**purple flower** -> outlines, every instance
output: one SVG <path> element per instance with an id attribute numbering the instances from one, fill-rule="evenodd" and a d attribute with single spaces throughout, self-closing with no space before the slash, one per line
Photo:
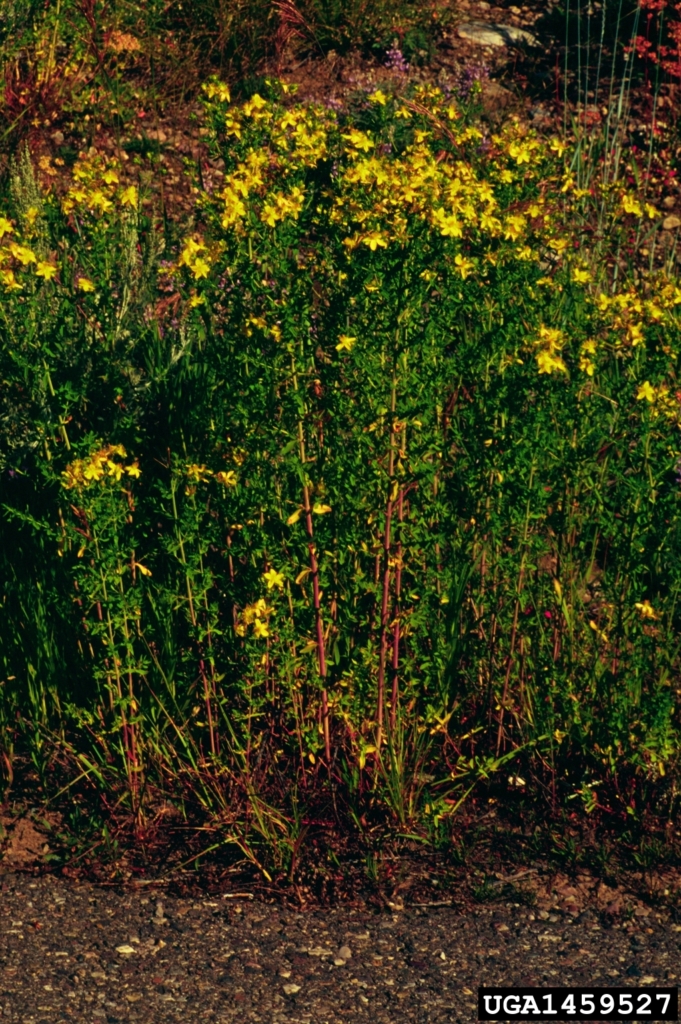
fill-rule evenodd
<path id="1" fill-rule="evenodd" d="M 410 65 L 406 60 L 399 48 L 393 47 L 386 52 L 386 56 L 385 67 L 393 71 L 403 74 L 408 73 Z"/>
<path id="2" fill-rule="evenodd" d="M 484 64 L 473 63 L 459 70 L 456 77 L 455 90 L 460 99 L 465 101 L 469 99 L 472 93 L 478 89 L 481 83 L 489 79 L 489 68 Z"/>

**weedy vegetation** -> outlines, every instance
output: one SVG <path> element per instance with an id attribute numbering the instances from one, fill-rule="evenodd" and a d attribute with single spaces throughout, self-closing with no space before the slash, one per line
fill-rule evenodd
<path id="1" fill-rule="evenodd" d="M 80 824 L 98 801 L 101 815 L 126 816 L 140 835 L 168 814 L 209 831 L 205 852 L 231 848 L 267 879 L 293 877 L 311 826 L 362 836 L 378 831 L 437 842 L 471 794 L 492 780 L 509 794 L 530 793 L 552 810 L 607 811 L 625 822 L 652 805 L 672 817 L 677 805 L 680 590 L 681 398 L 678 370 L 681 295 L 673 251 L 656 247 L 661 213 L 625 158 L 614 170 L 608 148 L 584 161 L 568 137 L 541 137 L 515 119 L 493 133 L 455 98 L 424 84 L 397 96 L 378 89 L 341 112 L 299 101 L 274 78 L 234 103 L 227 84 L 214 75 L 202 87 L 204 139 L 225 170 L 216 186 L 195 180 L 192 223 L 181 230 L 153 207 L 137 169 L 95 149 L 81 152 L 67 172 L 16 147 L 0 217 L 0 471 L 1 475 L 0 758 L 6 786 L 28 767 L 41 792 Z"/>

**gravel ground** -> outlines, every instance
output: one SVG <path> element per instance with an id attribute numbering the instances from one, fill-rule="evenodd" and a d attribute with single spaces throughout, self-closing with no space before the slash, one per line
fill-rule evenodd
<path id="1" fill-rule="evenodd" d="M 203 1021 L 332 1024 L 356 1022 L 468 1022 L 476 1019 L 474 992 L 479 984 L 560 985 L 674 983 L 681 972 L 681 927 L 662 915 L 639 908 L 644 916 L 612 921 L 588 907 L 577 915 L 508 904 L 463 912 L 453 907 L 432 905 L 385 912 L 344 907 L 300 912 L 239 897 L 176 898 L 141 887 L 119 890 L 45 876 L 3 875 L 0 899 L 0 1020 L 30 1024 Z"/>

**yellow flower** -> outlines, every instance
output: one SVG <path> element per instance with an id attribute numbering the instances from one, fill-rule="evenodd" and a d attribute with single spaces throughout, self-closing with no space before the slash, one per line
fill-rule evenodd
<path id="1" fill-rule="evenodd" d="M 558 157 L 562 156 L 566 148 L 566 146 L 564 142 L 558 138 L 555 137 L 550 140 L 549 147 Z"/>
<path id="2" fill-rule="evenodd" d="M 655 400 L 655 390 L 647 379 L 643 384 L 639 386 L 636 396 L 636 400 L 640 401 L 644 400 L 652 404 Z"/>
<path id="3" fill-rule="evenodd" d="M 336 346 L 336 350 L 340 352 L 343 351 L 351 351 L 357 339 L 355 337 L 344 335 L 340 335 L 339 342 Z"/>
<path id="4" fill-rule="evenodd" d="M 460 254 L 456 254 L 454 261 L 458 271 L 463 279 L 466 279 L 473 270 L 474 269 L 474 265 L 473 261 L 464 257 Z"/>
<path id="5" fill-rule="evenodd" d="M 433 214 L 434 220 L 439 229 L 441 234 L 445 237 L 461 237 L 463 233 L 462 225 L 454 213 L 447 213 L 441 206 Z"/>
<path id="6" fill-rule="evenodd" d="M 79 277 L 77 281 L 77 286 L 79 290 L 85 293 L 91 292 L 95 291 L 95 286 L 93 282 L 89 279 L 85 277 Z"/>
<path id="7" fill-rule="evenodd" d="M 585 355 L 581 355 L 579 362 L 579 368 L 589 376 L 591 377 L 594 375 L 595 367 L 593 362 Z"/>
<path id="8" fill-rule="evenodd" d="M 380 247 L 383 248 L 387 248 L 388 242 L 382 233 L 377 231 L 373 231 L 362 237 L 362 242 L 370 248 L 373 253 Z"/>
<path id="9" fill-rule="evenodd" d="M 230 102 L 231 97 L 229 88 L 227 84 L 219 81 L 214 81 L 212 82 L 204 83 L 202 87 L 210 100 L 216 98 L 222 102 Z"/>
<path id="10" fill-rule="evenodd" d="M 589 271 L 585 269 L 581 268 L 576 268 L 573 272 L 573 281 L 579 284 L 584 284 L 588 283 L 591 279 L 591 275 Z"/>
<path id="11" fill-rule="evenodd" d="M 628 328 L 629 338 L 633 347 L 636 347 L 644 342 L 643 331 L 643 324 L 639 323 L 637 324 L 630 324 Z"/>
<path id="12" fill-rule="evenodd" d="M 658 619 L 658 614 L 651 605 L 648 599 L 647 599 L 642 602 L 636 602 L 635 606 L 643 619 Z"/>
<path id="13" fill-rule="evenodd" d="M 555 372 L 560 372 L 567 373 L 567 368 L 562 358 L 549 351 L 542 351 L 536 354 L 539 374 L 551 374 Z"/>
<path id="14" fill-rule="evenodd" d="M 119 200 L 122 206 L 136 207 L 138 202 L 138 191 L 136 186 L 131 185 L 121 193 Z"/>
<path id="15" fill-rule="evenodd" d="M 38 261 L 35 272 L 37 276 L 41 277 L 48 281 L 52 279 L 57 274 L 57 268 L 53 264 L 43 261 Z"/>
<path id="16" fill-rule="evenodd" d="M 627 214 L 631 214 L 637 216 L 643 216 L 643 211 L 641 205 L 635 197 L 626 193 L 622 197 L 622 205 L 623 211 Z"/>
<path id="17" fill-rule="evenodd" d="M 283 575 L 272 568 L 262 576 L 267 585 L 267 589 L 271 590 L 275 588 L 279 589 L 283 589 L 285 580 Z"/>
<path id="18" fill-rule="evenodd" d="M 31 263 L 37 263 L 37 258 L 30 248 L 13 243 L 8 247 L 11 253 L 24 267 Z"/>
<path id="19" fill-rule="evenodd" d="M 270 635 L 267 623 L 258 618 L 256 618 L 253 623 L 253 633 L 256 638 L 266 638 Z"/>
<path id="20" fill-rule="evenodd" d="M 90 195 L 88 205 L 88 209 L 98 209 L 103 213 L 109 212 L 113 207 L 113 203 L 99 190 L 97 190 Z"/>
<path id="21" fill-rule="evenodd" d="M 2 283 L 7 290 L 21 290 L 22 286 L 16 279 L 14 272 L 8 269 L 2 269 L 0 272 L 0 283 Z"/>
<path id="22" fill-rule="evenodd" d="M 236 487 L 237 483 L 237 478 L 235 472 L 231 470 L 227 471 L 221 471 L 217 472 L 215 477 L 218 482 L 224 486 L 231 487 Z"/>
<path id="23" fill-rule="evenodd" d="M 261 220 L 270 227 L 275 227 L 279 220 L 283 219 L 283 215 L 282 211 L 272 204 L 266 204 L 263 208 L 261 216 Z"/>
<path id="24" fill-rule="evenodd" d="M 208 480 L 212 474 L 210 470 L 203 464 L 189 464 L 186 469 L 187 475 L 189 479 L 195 482 L 204 482 Z"/>
<path id="25" fill-rule="evenodd" d="M 209 263 L 201 257 L 197 257 L 191 268 L 193 276 L 196 280 L 207 277 L 210 269 Z"/>
<path id="26" fill-rule="evenodd" d="M 6 234 L 12 233 L 14 229 L 10 221 L 4 216 L 0 216 L 0 240 Z"/>
<path id="27" fill-rule="evenodd" d="M 506 218 L 504 225 L 504 238 L 508 240 L 516 240 L 521 234 L 526 225 L 526 218 L 521 215 L 511 215 Z"/>
<path id="28" fill-rule="evenodd" d="M 387 97 L 383 91 L 379 89 L 377 89 L 369 96 L 369 100 L 373 103 L 385 106 L 387 101 Z"/>
<path id="29" fill-rule="evenodd" d="M 560 349 L 565 345 L 565 338 L 561 330 L 553 328 L 548 328 L 543 325 L 539 329 L 540 340 L 545 343 L 552 352 Z"/>
<path id="30" fill-rule="evenodd" d="M 350 145 L 356 149 L 367 152 L 374 147 L 374 143 L 368 134 L 357 130 L 353 130 L 348 134 L 344 134 L 342 137 L 350 143 Z"/>
<path id="31" fill-rule="evenodd" d="M 191 267 L 192 263 L 199 252 L 203 251 L 206 247 L 204 243 L 191 237 L 186 239 L 178 261 L 180 265 Z"/>
<path id="32" fill-rule="evenodd" d="M 133 562 L 135 569 L 139 570 L 142 575 L 146 577 L 152 576 L 152 572 L 147 567 L 140 563 Z"/>
<path id="33" fill-rule="evenodd" d="M 530 163 L 533 146 L 529 143 L 522 143 L 514 140 L 509 147 L 509 155 L 514 159 L 519 166 L 525 163 Z"/>
<path id="34" fill-rule="evenodd" d="M 242 107 L 244 114 L 257 120 L 261 117 L 260 111 L 267 107 L 267 101 L 256 92 Z"/>
<path id="35" fill-rule="evenodd" d="M 138 462 L 136 461 L 126 467 L 126 473 L 130 476 L 136 479 L 140 477 L 141 473 Z"/>
<path id="36" fill-rule="evenodd" d="M 114 477 L 117 483 L 121 479 L 124 469 L 122 465 L 107 458 L 106 463 L 106 467 L 108 475 Z"/>
<path id="37" fill-rule="evenodd" d="M 113 169 L 109 168 L 102 176 L 102 180 L 109 185 L 116 184 L 119 182 L 119 178 L 117 174 Z"/>
<path id="38" fill-rule="evenodd" d="M 95 481 L 100 479 L 104 474 L 104 469 L 101 460 L 93 458 L 91 462 L 86 466 L 83 472 L 83 476 L 86 481 Z"/>
<path id="39" fill-rule="evenodd" d="M 327 504 L 319 503 L 315 503 L 312 510 L 316 514 L 323 514 L 330 513 L 333 509 Z"/>
<path id="40" fill-rule="evenodd" d="M 659 212 L 651 203 L 645 203 L 645 212 L 647 217 L 652 220 L 659 216 L 660 216 Z"/>

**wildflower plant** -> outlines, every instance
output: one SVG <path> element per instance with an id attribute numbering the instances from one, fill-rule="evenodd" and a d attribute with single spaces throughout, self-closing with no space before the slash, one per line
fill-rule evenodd
<path id="1" fill-rule="evenodd" d="M 100 743 L 99 771 L 124 778 L 136 808 L 144 807 L 143 787 L 194 785 L 205 813 L 219 814 L 254 863 L 265 864 L 257 844 L 294 843 L 294 793 L 323 794 L 342 784 L 351 821 L 367 810 L 401 825 L 451 815 L 474 784 L 512 759 L 526 759 L 569 796 L 593 778 L 659 779 L 675 771 L 678 748 L 674 728 L 678 679 L 679 405 L 676 384 L 681 290 L 673 279 L 607 281 L 582 254 L 559 140 L 548 144 L 514 121 L 489 138 L 437 89 L 420 87 L 399 98 L 378 90 L 355 116 L 294 102 L 276 82 L 238 105 L 216 79 L 203 91 L 209 143 L 226 170 L 219 188 L 198 191 L 195 223 L 163 268 L 135 187 L 94 157 L 62 197 L 43 200 L 52 241 L 40 254 L 9 208 L 0 221 L 4 295 L 2 371 L 13 387 L 1 421 L 8 529 L 3 559 L 24 558 L 67 626 L 57 661 L 41 663 L 43 691 L 61 695 L 43 714 L 44 728 L 90 764 Z M 4 670 L 20 708 L 26 671 L 16 599 L 2 611 Z M 73 727 L 88 716 L 105 723 L 107 741 Z M 157 297 L 170 288 L 177 316 L 169 323 Z M 237 821 L 241 798 L 250 808 L 248 839 Z M 19 331 L 40 309 L 43 332 Z M 5 750 L 17 732 L 5 716 Z"/>

